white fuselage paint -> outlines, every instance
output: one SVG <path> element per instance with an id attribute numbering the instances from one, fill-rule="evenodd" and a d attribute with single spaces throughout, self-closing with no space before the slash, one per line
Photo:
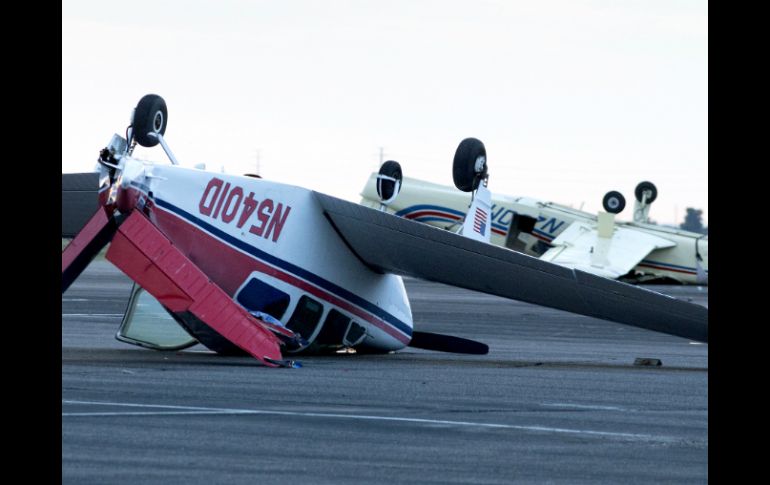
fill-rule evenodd
<path id="1" fill-rule="evenodd" d="M 369 347 L 384 351 L 397 350 L 406 346 L 411 339 L 412 314 L 402 279 L 397 275 L 375 273 L 363 264 L 348 248 L 327 219 L 314 194 L 306 189 L 250 177 L 207 172 L 177 166 L 159 165 L 124 157 L 125 166 L 121 187 L 136 196 L 151 200 L 150 218 L 163 233 L 221 287 L 230 289 L 234 297 L 253 276 L 291 296 L 289 306 L 280 320 L 285 325 L 293 313 L 300 298 L 305 294 L 323 304 L 322 323 L 333 308 L 366 329 L 365 343 Z M 230 281 L 241 268 L 221 266 L 222 254 L 234 252 L 245 262 L 255 261 L 259 268 L 237 281 Z M 195 236 L 175 237 L 171 226 L 181 227 Z M 312 341 L 322 328 L 320 323 L 312 335 L 302 336 Z M 269 200 L 272 204 L 260 205 Z"/>
<path id="2" fill-rule="evenodd" d="M 708 236 L 687 231 L 641 222 L 615 222 L 616 226 L 642 232 L 673 241 L 675 246 L 652 251 L 634 270 L 636 274 L 670 278 L 686 284 L 707 284 L 708 266 Z M 533 233 L 541 241 L 550 243 L 574 222 L 578 221 L 596 225 L 597 215 L 559 204 L 526 197 L 510 196 L 492 192 L 491 243 L 505 247 L 508 230 L 514 214 L 529 216 L 537 220 Z M 388 212 L 439 227 L 455 230 L 462 221 L 471 201 L 471 196 L 455 188 L 404 176 L 399 195 L 387 207 Z M 369 207 L 378 208 L 380 203 L 374 185 L 376 174 L 372 174 L 363 189 L 361 204 Z M 701 259 L 696 258 L 696 247 Z M 538 254 L 527 253 L 537 258 Z M 702 275 L 697 275 L 700 268 Z"/>

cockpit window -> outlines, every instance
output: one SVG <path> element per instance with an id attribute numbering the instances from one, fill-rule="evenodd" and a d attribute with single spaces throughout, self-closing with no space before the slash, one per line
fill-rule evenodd
<path id="1" fill-rule="evenodd" d="M 321 303 L 305 295 L 303 295 L 298 302 L 295 310 L 286 326 L 288 328 L 296 333 L 299 333 L 304 339 L 310 339 L 318 324 L 323 311 L 323 307 Z"/>
<path id="2" fill-rule="evenodd" d="M 258 311 L 266 313 L 278 319 L 282 318 L 288 308 L 290 301 L 289 295 L 253 277 L 241 290 L 238 294 L 236 300 L 243 306 L 250 311 Z"/>

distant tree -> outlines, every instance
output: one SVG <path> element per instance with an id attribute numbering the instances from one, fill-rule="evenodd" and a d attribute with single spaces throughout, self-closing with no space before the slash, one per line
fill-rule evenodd
<path id="1" fill-rule="evenodd" d="M 702 220 L 702 210 L 688 207 L 686 209 L 686 213 L 684 221 L 680 226 L 680 228 L 688 231 L 695 232 L 703 234 L 707 234 L 707 229 L 703 227 Z"/>

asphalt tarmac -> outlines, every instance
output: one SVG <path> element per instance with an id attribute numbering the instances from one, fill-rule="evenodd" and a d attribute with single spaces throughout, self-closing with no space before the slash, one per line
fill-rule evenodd
<path id="1" fill-rule="evenodd" d="M 661 334 L 427 282 L 406 279 L 417 330 L 440 332 L 482 341 L 491 346 L 488 356 L 472 356 L 407 349 L 393 354 L 368 356 L 300 357 L 302 369 L 268 369 L 247 357 L 220 357 L 199 346 L 179 352 L 156 352 L 115 341 L 132 282 L 106 261 L 95 261 L 62 297 L 62 483 L 266 483 L 275 484 L 336 483 L 570 483 L 706 483 L 708 479 L 708 346 Z M 654 286 L 656 290 L 707 306 L 708 287 Z M 634 366 L 635 358 L 661 359 L 661 367 Z"/>

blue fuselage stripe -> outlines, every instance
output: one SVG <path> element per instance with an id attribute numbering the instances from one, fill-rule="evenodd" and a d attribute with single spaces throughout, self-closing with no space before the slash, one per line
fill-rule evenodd
<path id="1" fill-rule="evenodd" d="M 413 205 L 396 212 L 395 215 L 402 217 L 406 217 L 414 213 L 425 211 L 443 212 L 454 215 L 460 218 L 465 216 L 464 212 L 441 206 L 422 204 L 424 205 Z M 462 221 L 455 219 L 453 219 L 449 216 L 438 216 L 434 214 L 429 216 L 420 216 L 413 218 L 416 220 L 422 222 L 448 222 L 457 223 Z M 506 225 L 492 221 L 492 227 L 493 227 L 506 233 L 508 229 Z"/>
<path id="2" fill-rule="evenodd" d="M 413 212 L 425 210 L 447 212 L 445 213 L 453 214 L 460 217 L 464 217 L 465 213 L 460 211 L 440 206 L 430 205 L 415 205 L 402 209 L 394 214 L 401 217 Z"/>

